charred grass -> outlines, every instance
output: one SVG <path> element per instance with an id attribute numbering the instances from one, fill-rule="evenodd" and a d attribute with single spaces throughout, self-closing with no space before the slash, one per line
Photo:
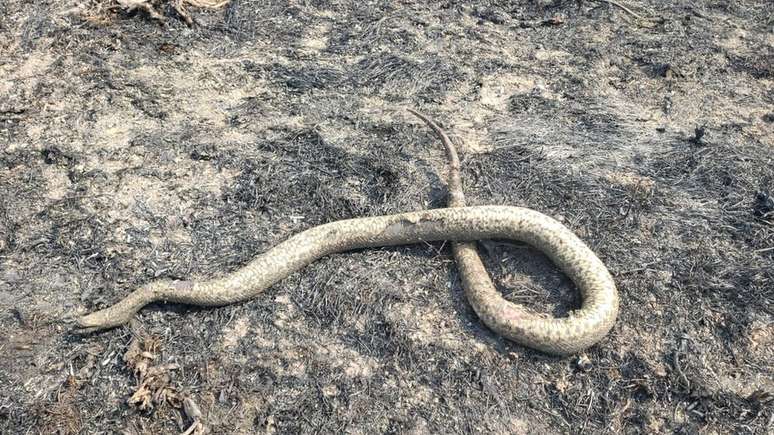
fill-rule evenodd
<path id="1" fill-rule="evenodd" d="M 220 11 L 191 10 L 198 24 L 189 28 L 166 2 L 155 2 L 163 23 L 140 10 L 128 12 L 112 2 L 85 2 L 89 10 L 68 10 L 59 3 L 10 1 L 0 4 L 0 320 L 0 433 L 182 432 L 192 421 L 182 410 L 185 397 L 196 402 L 211 433 L 463 433 L 698 432 L 763 434 L 772 431 L 774 278 L 774 132 L 771 17 L 766 2 L 644 2 L 636 10 L 645 23 L 608 2 L 430 2 L 232 2 Z M 294 233 L 333 220 L 444 206 L 444 160 L 434 136 L 400 109 L 415 106 L 442 122 L 463 152 L 463 178 L 469 203 L 524 205 L 561 219 L 595 250 L 612 271 L 622 296 L 621 316 L 609 337 L 577 358 L 553 359 L 505 341 L 481 325 L 466 300 L 445 243 L 357 251 L 324 258 L 246 303 L 215 309 L 156 304 L 143 310 L 133 325 L 81 338 L 67 332 L 74 315 L 111 304 L 140 284 L 160 277 L 203 279 L 230 272 Z M 579 304 L 573 286 L 541 253 L 521 244 L 484 240 L 479 249 L 507 299 L 561 315 Z"/>

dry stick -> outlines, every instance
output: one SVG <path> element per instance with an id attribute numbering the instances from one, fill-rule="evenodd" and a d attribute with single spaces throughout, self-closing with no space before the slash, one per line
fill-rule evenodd
<path id="1" fill-rule="evenodd" d="M 231 0 L 183 0 L 188 4 L 195 7 L 210 9 L 218 9 L 223 7 L 227 5 Z"/>
<path id="2" fill-rule="evenodd" d="M 594 1 L 607 3 L 609 4 L 620 8 L 627 13 L 640 20 L 646 20 L 645 18 L 632 11 L 632 10 L 618 2 L 614 0 L 591 0 Z"/>

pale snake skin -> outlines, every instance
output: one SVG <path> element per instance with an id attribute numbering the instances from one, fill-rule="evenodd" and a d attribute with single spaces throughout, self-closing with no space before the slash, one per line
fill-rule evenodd
<path id="1" fill-rule="evenodd" d="M 613 279 L 604 264 L 574 233 L 556 220 L 531 209 L 507 206 L 483 206 L 465 207 L 461 187 L 457 154 L 449 139 L 434 122 L 416 111 L 408 110 L 424 121 L 438 134 L 446 148 L 451 164 L 449 182 L 450 208 L 411 212 L 402 214 L 341 220 L 311 228 L 292 237 L 257 257 L 240 269 L 224 277 L 201 282 L 160 280 L 142 286 L 114 305 L 78 319 L 79 332 L 89 332 L 119 326 L 128 322 L 144 306 L 153 302 L 170 302 L 204 306 L 222 306 L 252 299 L 264 290 L 323 256 L 361 248 L 389 246 L 446 240 L 454 242 L 469 242 L 485 239 L 507 239 L 526 242 L 546 254 L 574 283 L 583 295 L 582 307 L 565 317 L 556 318 L 534 312 L 504 299 L 492 282 L 479 257 L 474 243 L 452 243 L 454 255 L 468 300 L 481 320 L 494 331 L 515 342 L 554 355 L 574 354 L 596 343 L 607 334 L 614 324 L 618 313 L 619 299 Z"/>

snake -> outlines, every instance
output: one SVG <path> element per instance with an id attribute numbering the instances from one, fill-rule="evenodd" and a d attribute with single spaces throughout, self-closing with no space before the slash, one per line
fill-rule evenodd
<path id="1" fill-rule="evenodd" d="M 74 330 L 78 333 L 91 333 L 127 324 L 144 306 L 154 302 L 177 303 L 208 307 L 222 306 L 250 300 L 280 281 L 324 256 L 353 250 L 441 241 L 449 241 L 466 298 L 480 320 L 489 328 L 512 342 L 552 355 L 565 356 L 579 353 L 600 341 L 614 326 L 619 311 L 619 296 L 613 278 L 605 265 L 589 247 L 565 225 L 549 216 L 529 208 L 504 205 L 467 206 L 462 188 L 459 156 L 450 138 L 432 119 L 413 109 L 407 109 L 428 126 L 442 140 L 450 167 L 447 180 L 448 206 L 444 208 L 339 220 L 312 227 L 288 238 L 231 273 L 224 276 L 201 281 L 158 279 L 141 286 L 113 305 L 78 318 Z M 545 254 L 576 286 L 582 297 L 581 307 L 560 317 L 537 312 L 523 305 L 509 301 L 496 288 L 478 254 L 475 241 L 487 239 L 510 240 L 528 244 Z"/>

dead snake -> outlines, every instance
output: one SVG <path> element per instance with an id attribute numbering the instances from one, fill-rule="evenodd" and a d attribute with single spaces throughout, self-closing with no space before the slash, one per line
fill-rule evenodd
<path id="1" fill-rule="evenodd" d="M 609 332 L 617 317 L 619 302 L 617 290 L 610 274 L 601 260 L 570 230 L 554 219 L 531 209 L 508 206 L 480 206 L 466 207 L 460 179 L 460 165 L 456 150 L 447 136 L 432 120 L 413 110 L 408 110 L 424 121 L 443 141 L 451 166 L 449 177 L 449 208 L 419 211 L 387 216 L 367 217 L 336 221 L 311 228 L 292 237 L 257 257 L 240 269 L 224 277 L 200 282 L 189 281 L 157 280 L 142 286 L 114 305 L 79 318 L 77 332 L 84 333 L 119 326 L 128 322 L 144 305 L 160 301 L 205 306 L 221 306 L 248 300 L 290 275 L 325 255 L 361 248 L 390 246 L 451 239 L 455 259 L 468 300 L 481 320 L 494 331 L 517 343 L 555 355 L 573 354 L 594 344 Z M 565 317 L 556 318 L 534 312 L 504 299 L 494 286 L 478 254 L 473 241 L 482 239 L 508 239 L 526 242 L 546 254 L 577 286 L 583 297 L 582 307 Z"/>

